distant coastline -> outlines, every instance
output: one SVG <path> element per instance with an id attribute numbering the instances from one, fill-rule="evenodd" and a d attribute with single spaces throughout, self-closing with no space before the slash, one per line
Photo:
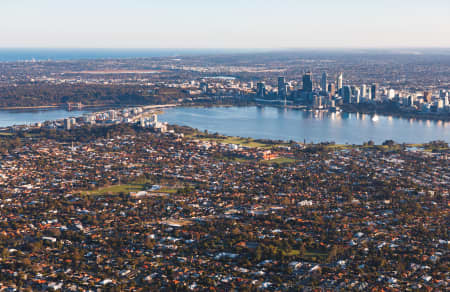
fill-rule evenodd
<path id="1" fill-rule="evenodd" d="M 261 49 L 174 49 L 137 49 L 90 48 L 80 49 L 62 48 L 58 49 L 44 48 L 0 48 L 0 62 L 23 62 L 46 61 L 90 60 L 95 59 L 122 59 L 145 58 L 172 57 L 216 54 L 237 53 L 260 52 L 268 51 Z"/>

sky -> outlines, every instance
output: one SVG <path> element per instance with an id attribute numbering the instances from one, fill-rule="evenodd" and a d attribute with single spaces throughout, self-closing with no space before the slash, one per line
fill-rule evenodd
<path id="1" fill-rule="evenodd" d="M 253 48 L 276 49 L 309 48 L 375 48 L 450 47 L 450 0 L 180 0 L 5 0 L 0 0 L 0 48 L 206 48 Z"/>

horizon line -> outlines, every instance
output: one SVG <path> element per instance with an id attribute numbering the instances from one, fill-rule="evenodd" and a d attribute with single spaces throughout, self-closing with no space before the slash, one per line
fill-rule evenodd
<path id="1" fill-rule="evenodd" d="M 26 47 L 16 46 L 18 47 L 8 46 L 4 47 L 0 46 L 0 50 L 7 49 L 12 49 L 10 50 L 19 49 L 21 50 L 26 49 L 69 49 L 92 50 L 164 50 L 255 50 L 276 51 L 299 50 L 381 50 L 404 49 L 409 50 L 416 49 L 450 49 L 450 46 L 404 46 L 406 47 L 399 46 L 373 47 L 336 47 L 332 46 L 328 47 L 324 47 L 320 46 L 316 47 L 276 47 L 272 48 L 258 47 L 181 47 L 183 48 L 177 47 L 61 47 L 57 46 L 53 47 L 41 46 L 34 46 Z"/>

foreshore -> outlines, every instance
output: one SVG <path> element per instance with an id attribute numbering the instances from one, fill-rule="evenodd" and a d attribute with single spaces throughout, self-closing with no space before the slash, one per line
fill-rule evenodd
<path id="1" fill-rule="evenodd" d="M 390 112 L 380 111 L 360 110 L 356 111 L 347 109 L 343 109 L 343 112 L 352 113 L 366 114 L 373 115 L 385 116 L 389 116 L 406 119 L 428 120 L 445 122 L 450 121 L 450 116 L 448 115 L 444 115 L 442 114 L 438 115 L 426 113 L 422 113 L 400 112 Z"/>
<path id="2" fill-rule="evenodd" d="M 0 107 L 0 110 L 24 110 L 31 109 L 29 110 L 38 109 L 50 109 L 59 108 L 62 106 L 58 105 L 45 105 L 43 106 L 23 106 L 5 107 Z"/>
<path id="3" fill-rule="evenodd" d="M 342 112 L 347 113 L 356 113 L 363 114 L 384 116 L 389 117 L 389 116 L 394 117 L 406 119 L 428 120 L 437 121 L 441 121 L 445 122 L 450 121 L 450 115 L 446 114 L 419 113 L 401 111 L 395 112 L 391 112 L 380 110 L 354 110 L 350 109 L 343 107 L 345 108 L 341 108 Z M 257 106 L 268 106 L 272 107 L 292 109 L 299 110 L 315 110 L 302 105 L 290 105 L 286 106 L 277 104 L 263 105 L 265 104 L 257 104 Z M 325 111 L 329 111 L 328 109 L 324 109 Z"/>
<path id="4" fill-rule="evenodd" d="M 131 107 L 159 107 L 164 106 L 173 107 L 174 105 L 175 104 L 161 105 L 135 105 L 113 104 L 97 104 L 95 105 L 84 105 L 82 106 L 83 107 L 71 109 L 74 110 L 79 110 L 97 108 L 110 108 Z M 23 110 L 54 109 L 58 109 L 56 108 L 64 109 L 68 110 L 65 104 L 51 104 L 53 105 L 31 106 L 20 106 L 4 107 L 0 107 L 0 110 Z"/>

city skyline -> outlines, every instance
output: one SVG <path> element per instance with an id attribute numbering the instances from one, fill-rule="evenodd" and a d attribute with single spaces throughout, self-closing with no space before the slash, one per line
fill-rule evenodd
<path id="1" fill-rule="evenodd" d="M 314 48 L 439 48 L 450 47 L 450 39 L 445 36 L 450 34 L 450 2 L 442 0 L 420 1 L 398 0 L 394 5 L 386 0 L 369 3 L 355 0 L 336 1 L 324 0 L 313 2 L 288 0 L 275 2 L 250 0 L 243 3 L 235 0 L 224 2 L 197 0 L 188 2 L 175 0 L 161 2 L 152 0 L 145 3 L 138 1 L 89 1 L 83 0 L 71 3 L 48 0 L 36 2 L 27 0 L 15 1 L 6 0 L 2 2 L 4 14 L 0 20 L 0 48 L 195 48 L 248 48 L 281 49 Z"/>

